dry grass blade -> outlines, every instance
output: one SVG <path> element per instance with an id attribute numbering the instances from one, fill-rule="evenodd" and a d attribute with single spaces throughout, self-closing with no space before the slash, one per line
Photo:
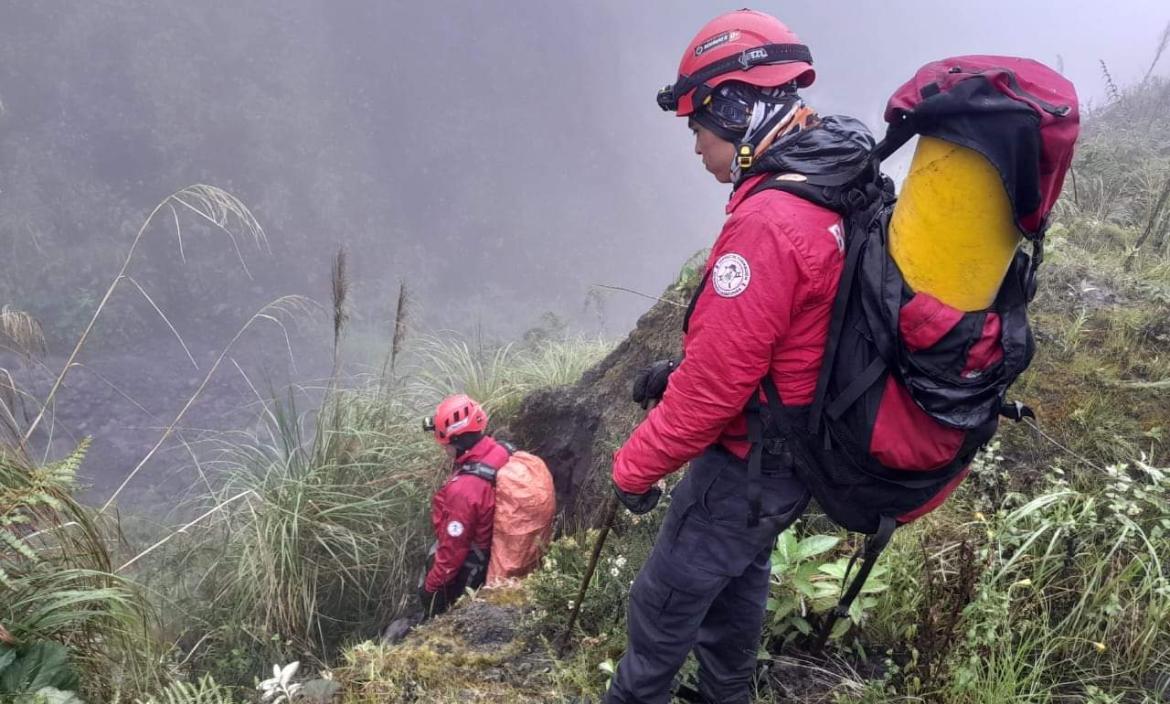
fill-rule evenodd
<path id="1" fill-rule="evenodd" d="M 346 307 L 350 284 L 347 272 L 347 253 L 344 247 L 339 247 L 334 259 L 331 272 L 333 315 L 333 370 L 330 378 L 335 378 L 339 370 L 340 342 L 345 325 L 349 318 Z"/>
<path id="2" fill-rule="evenodd" d="M 1167 48 L 1170 46 L 1170 22 L 1168 22 L 1163 30 L 1152 61 L 1143 79 L 1143 83 L 1149 80 Z"/>
<path id="3" fill-rule="evenodd" d="M 383 389 L 388 386 L 388 382 L 392 381 L 396 373 L 397 361 L 401 353 L 403 344 L 406 337 L 408 312 L 411 305 L 411 301 L 405 280 L 400 280 L 400 284 L 393 323 L 391 346 L 383 366 L 379 383 Z"/>
<path id="4" fill-rule="evenodd" d="M 236 251 L 237 257 L 246 274 L 251 277 L 238 242 L 237 237 L 243 236 L 252 240 L 257 249 L 266 252 L 270 251 L 268 240 L 263 228 L 247 206 L 235 196 L 220 188 L 204 184 L 196 184 L 187 187 L 171 195 L 165 203 L 173 202 L 189 210 L 227 235 Z"/>
<path id="5" fill-rule="evenodd" d="M 663 298 L 625 287 L 603 284 L 593 284 L 592 287 L 608 290 L 623 292 L 633 294 L 651 300 L 664 303 L 681 308 L 687 307 L 679 302 Z"/>
<path id="6" fill-rule="evenodd" d="M 166 543 L 176 536 L 185 532 L 210 516 L 222 510 L 236 501 L 250 495 L 254 496 L 259 499 L 252 490 L 246 490 L 220 503 L 196 518 L 177 529 L 139 553 L 116 569 L 114 573 L 121 572 Z"/>
<path id="7" fill-rule="evenodd" d="M 1109 98 L 1112 103 L 1118 103 L 1121 99 L 1121 93 L 1108 68 L 1107 65 L 1103 59 L 1099 59 L 1099 64 L 1101 68 L 1107 91 Z"/>
<path id="8" fill-rule="evenodd" d="M 16 310 L 6 305 L 0 308 L 0 335 L 9 340 L 15 348 L 27 357 L 42 356 L 46 353 L 47 347 L 42 326 L 33 316 L 25 312 Z"/>
<path id="9" fill-rule="evenodd" d="M 23 452 L 27 449 L 21 444 L 20 424 L 17 417 L 18 410 L 23 409 L 23 405 L 21 396 L 13 378 L 7 369 L 0 369 L 0 421 L 0 427 L 13 443 L 18 445 Z"/>
<path id="10" fill-rule="evenodd" d="M 170 320 L 143 287 L 132 277 L 127 277 L 127 280 L 135 287 L 172 333 L 181 346 L 188 359 L 196 370 L 198 365 L 182 337 Z"/>
<path id="11" fill-rule="evenodd" d="M 167 441 L 182 421 L 188 411 L 200 397 L 220 366 L 237 343 L 257 322 L 264 320 L 272 322 L 283 330 L 287 327 L 284 321 L 311 314 L 314 307 L 311 300 L 300 296 L 285 296 L 266 305 L 246 321 L 220 353 L 204 377 L 202 381 L 152 447 L 129 473 L 98 511 L 99 515 L 105 512 L 113 503 L 124 489 Z"/>
<path id="12" fill-rule="evenodd" d="M 28 427 L 22 438 L 22 444 L 26 444 L 43 420 L 63 382 L 117 287 L 125 277 L 139 245 L 160 210 L 178 205 L 192 212 L 227 235 L 246 274 L 250 277 L 237 240 L 238 235 L 249 237 L 261 251 L 268 251 L 268 241 L 262 228 L 249 209 L 238 199 L 222 189 L 204 184 L 196 184 L 174 192 L 158 203 L 144 221 L 133 239 L 119 270 L 110 283 L 45 398 L 41 410 Z M 176 230 L 181 244 L 182 238 L 181 231 Z M 176 216 L 175 222 L 178 229 L 179 222 Z"/>

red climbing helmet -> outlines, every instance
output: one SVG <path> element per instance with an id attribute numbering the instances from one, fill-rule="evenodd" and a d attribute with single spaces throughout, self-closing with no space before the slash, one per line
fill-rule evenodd
<path id="1" fill-rule="evenodd" d="M 449 444 L 452 437 L 465 434 L 485 431 L 488 423 L 488 415 L 478 403 L 466 395 L 460 394 L 447 397 L 438 404 L 434 417 L 424 420 L 424 429 L 433 432 L 437 442 L 444 445 Z"/>
<path id="2" fill-rule="evenodd" d="M 678 116 L 688 116 L 709 97 L 713 89 L 722 83 L 733 80 L 764 88 L 781 86 L 795 81 L 800 88 L 811 85 L 815 78 L 810 51 L 788 27 L 772 16 L 758 11 L 745 9 L 725 13 L 706 24 L 690 42 L 681 60 L 676 81 L 658 92 L 658 104 L 664 110 L 674 110 Z"/>

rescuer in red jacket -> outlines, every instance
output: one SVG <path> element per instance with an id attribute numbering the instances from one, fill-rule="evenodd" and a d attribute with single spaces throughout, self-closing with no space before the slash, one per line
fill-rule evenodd
<path id="1" fill-rule="evenodd" d="M 769 559 L 776 537 L 805 510 L 810 493 L 793 472 L 793 454 L 780 438 L 761 436 L 758 472 L 749 471 L 751 423 L 759 423 L 760 383 L 770 374 L 786 407 L 807 406 L 813 399 L 843 259 L 843 224 L 840 215 L 782 190 L 752 190 L 768 178 L 799 180 L 833 171 L 837 164 L 866 158 L 873 139 L 859 122 L 843 117 L 820 117 L 806 105 L 797 91 L 814 80 L 810 51 L 777 18 L 745 9 L 720 16 L 701 29 L 684 53 L 676 83 L 660 92 L 659 105 L 685 118 L 695 135 L 695 151 L 715 180 L 733 185 L 725 225 L 715 241 L 685 327 L 682 362 L 660 362 L 635 381 L 635 400 L 662 399 L 614 456 L 612 475 L 615 491 L 627 509 L 640 514 L 653 508 L 662 493 L 654 484 L 690 461 L 690 469 L 675 489 L 655 547 L 632 587 L 629 608 L 629 643 L 607 696 L 607 703 L 668 703 L 674 678 L 692 649 L 699 661 L 698 690 L 679 689 L 694 700 L 732 704 L 749 701 L 770 576 Z"/>
<path id="2" fill-rule="evenodd" d="M 495 501 L 493 483 L 475 474 L 480 467 L 495 471 L 507 464 L 510 454 L 509 450 L 485 433 L 489 417 L 479 404 L 464 394 L 444 398 L 426 424 L 453 461 L 452 474 L 433 497 L 431 517 L 436 539 L 431 564 L 419 589 L 419 595 L 425 616 L 429 617 L 447 610 L 467 588 L 477 588 L 483 585 L 490 558 Z"/>

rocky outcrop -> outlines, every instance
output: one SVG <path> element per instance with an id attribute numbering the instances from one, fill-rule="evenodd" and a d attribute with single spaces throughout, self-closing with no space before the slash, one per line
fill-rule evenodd
<path id="1" fill-rule="evenodd" d="M 609 491 L 608 481 L 611 457 L 645 413 L 629 399 L 631 384 L 636 371 L 656 360 L 679 355 L 682 327 L 687 305 L 697 283 L 697 266 L 688 266 L 678 282 L 670 287 L 650 310 L 640 318 L 634 330 L 606 357 L 588 372 L 573 386 L 539 390 L 524 399 L 510 427 L 511 435 L 519 446 L 529 448 L 547 462 L 556 484 L 558 505 L 563 513 L 563 527 L 575 528 L 592 522 Z M 691 260 L 702 262 L 701 255 Z"/>

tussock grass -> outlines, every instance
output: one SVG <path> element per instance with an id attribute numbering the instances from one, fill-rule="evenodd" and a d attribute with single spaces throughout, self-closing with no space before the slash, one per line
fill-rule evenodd
<path id="1" fill-rule="evenodd" d="M 263 427 L 254 435 L 225 439 L 219 455 L 218 489 L 203 502 L 209 517 L 183 548 L 183 561 L 208 577 L 191 583 L 183 600 L 201 604 L 205 622 L 239 627 L 215 634 L 196 663 L 207 667 L 217 648 L 247 647 L 257 665 L 290 653 L 331 654 L 342 637 L 364 634 L 384 623 L 413 595 L 414 569 L 425 552 L 427 495 L 438 477 L 436 452 L 419 441 L 404 447 L 398 440 L 421 435 L 405 418 L 386 418 L 386 404 L 373 404 L 355 394 L 340 391 L 328 401 L 311 430 L 309 418 L 298 415 L 294 401 L 268 404 Z M 233 633 L 244 641 L 233 642 Z"/>
<path id="2" fill-rule="evenodd" d="M 587 369 L 600 360 L 612 346 L 606 340 L 578 337 L 537 341 L 523 348 L 513 344 L 494 346 L 481 343 L 472 344 L 457 335 L 443 333 L 422 338 L 416 350 L 421 366 L 410 389 L 420 403 L 433 403 L 456 390 L 466 393 L 481 402 L 489 412 L 505 417 L 514 411 L 524 395 L 538 389 L 575 383 Z"/>

